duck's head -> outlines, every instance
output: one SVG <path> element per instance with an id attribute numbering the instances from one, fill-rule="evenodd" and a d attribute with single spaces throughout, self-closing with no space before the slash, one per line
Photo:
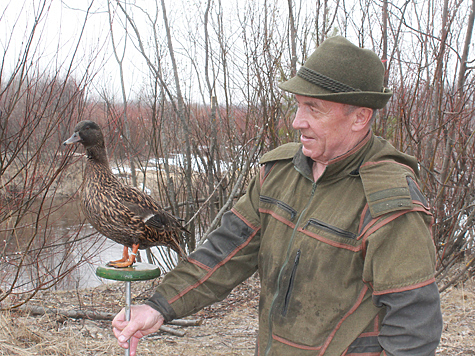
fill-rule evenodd
<path id="1" fill-rule="evenodd" d="M 62 144 L 67 145 L 77 143 L 82 143 L 86 149 L 93 146 L 104 146 L 104 140 L 102 132 L 100 126 L 92 121 L 86 120 L 78 123 L 75 128 L 72 136 Z"/>

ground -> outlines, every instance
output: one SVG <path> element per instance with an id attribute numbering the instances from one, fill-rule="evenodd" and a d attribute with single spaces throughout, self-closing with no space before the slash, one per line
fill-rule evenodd
<path id="1" fill-rule="evenodd" d="M 444 328 L 440 344 L 438 350 L 437 355 L 449 356 L 464 355 L 462 356 L 475 355 L 475 279 L 471 279 L 465 283 L 452 288 L 441 295 L 441 303 L 444 321 Z"/>
<path id="2" fill-rule="evenodd" d="M 253 277 L 234 290 L 227 299 L 204 310 L 189 318 L 204 320 L 200 326 L 172 327 L 186 331 L 185 337 L 174 336 L 162 332 L 149 336 L 139 344 L 138 356 L 161 355 L 206 356 L 229 355 L 253 355 L 255 339 L 257 334 L 258 293 L 259 285 L 257 278 Z M 47 355 L 121 355 L 125 353 L 117 346 L 110 327 L 110 321 L 98 321 L 79 319 L 68 319 L 55 315 L 46 315 L 34 317 L 17 312 L 3 312 L 0 316 L 0 355 L 16 356 Z M 475 355 L 475 280 L 470 280 L 464 284 L 454 287 L 442 294 L 442 308 L 444 316 L 444 330 L 437 356 Z M 102 312 L 118 312 L 124 303 L 124 285 L 118 282 L 83 291 L 47 291 L 36 297 L 30 304 L 53 308 L 96 310 Z M 139 304 L 153 292 L 154 286 L 152 282 L 134 282 L 132 286 L 133 304 Z"/>

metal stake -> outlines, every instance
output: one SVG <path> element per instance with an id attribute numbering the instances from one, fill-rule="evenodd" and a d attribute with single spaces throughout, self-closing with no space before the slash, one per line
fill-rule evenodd
<path id="1" fill-rule="evenodd" d="M 131 315 L 131 282 L 129 281 L 125 281 L 125 295 L 126 299 L 125 314 L 126 321 L 130 321 Z M 128 349 L 125 350 L 125 356 L 130 356 L 130 345 L 131 339 L 129 339 L 129 345 Z"/>
<path id="2" fill-rule="evenodd" d="M 96 270 L 96 275 L 99 277 L 113 280 L 124 281 L 125 283 L 125 295 L 126 299 L 125 314 L 125 320 L 130 323 L 131 315 L 131 281 L 148 280 L 154 279 L 160 277 L 160 267 L 154 265 L 142 263 L 136 263 L 134 266 L 126 268 L 116 268 L 105 265 L 106 266 L 99 266 Z M 129 341 L 129 347 L 125 351 L 125 356 L 130 356 L 130 339 Z"/>

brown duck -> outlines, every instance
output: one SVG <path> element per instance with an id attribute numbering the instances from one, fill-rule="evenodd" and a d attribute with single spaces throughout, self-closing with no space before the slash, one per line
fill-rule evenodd
<path id="1" fill-rule="evenodd" d="M 187 259 L 180 245 L 184 233 L 188 231 L 182 227 L 177 218 L 163 210 L 152 198 L 135 188 L 123 185 L 113 174 L 110 168 L 105 146 L 104 139 L 101 129 L 94 121 L 82 121 L 75 127 L 73 135 L 62 145 L 81 143 L 86 149 L 87 162 L 85 167 L 81 195 L 81 207 L 87 219 L 95 229 L 105 236 L 118 243 L 124 245 L 123 255 L 122 259 L 109 262 L 108 266 L 119 267 L 127 267 L 133 265 L 137 250 L 159 245 L 167 246 L 174 250 L 184 259 Z M 128 248 L 132 248 L 132 252 L 129 256 Z"/>

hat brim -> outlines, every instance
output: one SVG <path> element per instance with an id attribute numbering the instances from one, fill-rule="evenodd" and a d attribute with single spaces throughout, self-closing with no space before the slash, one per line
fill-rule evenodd
<path id="1" fill-rule="evenodd" d="M 380 109 L 384 108 L 391 97 L 393 93 L 390 89 L 385 88 L 384 92 L 367 92 L 363 91 L 345 92 L 334 93 L 324 89 L 309 82 L 298 76 L 296 76 L 278 85 L 280 89 L 294 94 L 311 97 L 334 102 L 362 107 L 368 107 L 374 109 Z"/>

